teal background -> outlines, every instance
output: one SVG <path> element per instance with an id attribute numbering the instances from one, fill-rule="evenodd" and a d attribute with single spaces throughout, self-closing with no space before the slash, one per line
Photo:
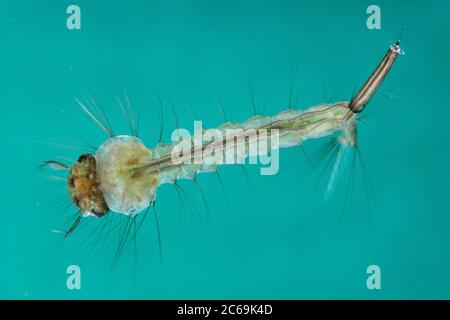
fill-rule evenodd
<path id="1" fill-rule="evenodd" d="M 382 13 L 382 30 L 366 29 L 366 8 L 372 2 L 364 1 L 73 1 L 81 8 L 82 30 L 67 30 L 65 10 L 72 1 L 2 1 L 0 12 L 0 129 L 3 149 L 1 155 L 0 298 L 29 299 L 133 298 L 142 299 L 221 299 L 226 298 L 279 299 L 344 298 L 373 299 L 450 298 L 449 134 L 450 5 L 448 1 L 377 1 Z M 228 210 L 216 174 L 203 174 L 198 177 L 212 216 L 202 222 L 185 200 L 186 219 L 182 218 L 181 204 L 174 186 L 164 186 L 158 191 L 157 206 L 164 254 L 160 263 L 153 219 L 149 215 L 136 239 L 137 251 L 131 241 L 117 265 L 112 262 L 120 233 L 111 229 L 103 240 L 96 237 L 102 219 L 85 221 L 68 241 L 49 230 L 66 230 L 74 219 L 75 209 L 69 205 L 64 182 L 48 181 L 47 176 L 55 173 L 36 169 L 43 160 L 77 159 L 81 151 L 47 146 L 42 140 L 76 146 L 79 139 L 98 146 L 106 137 L 75 104 L 75 97 L 87 102 L 87 93 L 102 104 L 117 133 L 129 133 L 115 97 L 128 94 L 136 114 L 141 114 L 141 137 L 149 147 L 155 145 L 160 113 L 155 92 L 160 91 L 164 108 L 164 141 L 168 142 L 175 122 L 170 105 L 171 99 L 181 127 L 193 129 L 186 91 L 190 95 L 195 113 L 207 128 L 223 123 L 217 104 L 221 95 L 226 118 L 241 122 L 252 115 L 250 79 L 259 111 L 267 100 L 265 114 L 273 114 L 287 108 L 292 70 L 298 68 L 294 106 L 304 108 L 327 100 L 349 99 L 384 55 L 390 43 L 402 36 L 404 26 L 410 26 L 403 36 L 404 57 L 400 57 L 383 86 L 364 113 L 359 134 L 360 148 L 374 189 L 367 201 L 362 172 L 356 171 L 350 209 L 344 210 L 346 180 L 327 204 L 322 201 L 323 194 L 317 184 L 324 166 L 316 166 L 321 141 L 308 142 L 303 146 L 313 166 L 297 147 L 280 152 L 280 173 L 276 176 L 260 176 L 258 166 L 245 166 L 256 197 L 254 201 L 240 166 L 225 166 L 220 172 L 232 210 Z M 81 266 L 82 290 L 66 289 L 66 267 L 73 264 Z M 382 290 L 368 290 L 366 268 L 373 263 L 382 267 Z M 185 180 L 179 184 L 191 196 L 202 217 L 208 215 L 194 183 Z M 345 228 L 340 228 L 343 210 L 349 216 Z"/>

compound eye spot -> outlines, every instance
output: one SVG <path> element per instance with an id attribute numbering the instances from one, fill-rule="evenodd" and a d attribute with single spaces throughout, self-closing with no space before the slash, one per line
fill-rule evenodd
<path id="1" fill-rule="evenodd" d="M 68 179 L 68 185 L 70 188 L 74 188 L 75 187 L 74 183 L 74 179 L 71 175 Z"/>
<path id="2" fill-rule="evenodd" d="M 72 198 L 72 201 L 74 205 L 78 208 L 80 208 L 80 201 L 76 196 Z"/>
<path id="3" fill-rule="evenodd" d="M 85 155 L 81 155 L 78 160 L 79 163 L 80 161 L 80 163 L 85 161 L 89 159 L 91 156 L 90 154 L 83 154 Z"/>

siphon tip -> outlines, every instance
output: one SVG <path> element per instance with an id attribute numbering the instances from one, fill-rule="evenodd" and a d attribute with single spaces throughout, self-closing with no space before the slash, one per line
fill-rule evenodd
<path id="1" fill-rule="evenodd" d="M 400 40 L 397 40 L 395 43 L 390 46 L 390 49 L 400 55 L 404 55 L 405 53 L 401 48 L 400 44 Z"/>

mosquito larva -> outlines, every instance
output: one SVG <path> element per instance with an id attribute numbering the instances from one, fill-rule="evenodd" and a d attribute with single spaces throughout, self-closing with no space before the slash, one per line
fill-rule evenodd
<path id="1" fill-rule="evenodd" d="M 156 198 L 156 191 L 162 183 L 175 183 L 180 179 L 194 179 L 197 173 L 217 170 L 218 163 L 177 163 L 173 161 L 172 153 L 177 144 L 159 144 L 153 149 L 148 149 L 138 137 L 123 135 L 114 136 L 109 125 L 96 118 L 90 110 L 79 102 L 82 108 L 102 130 L 111 136 L 92 154 L 83 154 L 75 163 L 68 167 L 56 162 L 46 162 L 49 167 L 57 170 L 64 169 L 68 170 L 67 186 L 70 199 L 80 212 L 80 216 L 68 233 L 73 232 L 81 217 L 90 216 L 102 217 L 110 211 L 128 215 L 135 215 L 149 207 Z M 337 143 L 341 148 L 326 190 L 326 198 L 331 191 L 340 167 L 345 151 L 356 146 L 358 118 L 383 81 L 398 55 L 403 54 L 399 42 L 390 46 L 387 53 L 363 86 L 350 101 L 342 101 L 331 104 L 320 104 L 303 111 L 290 109 L 283 111 L 272 117 L 256 116 L 243 123 L 226 123 L 215 130 L 222 132 L 226 129 L 255 129 L 257 136 L 264 130 L 270 134 L 277 131 L 279 135 L 279 145 L 270 145 L 270 148 L 297 146 L 309 139 L 337 135 Z M 206 149 L 213 147 L 220 153 L 226 153 L 228 148 L 225 142 L 227 136 L 221 139 L 216 139 L 192 148 L 188 151 L 190 157 L 194 158 Z M 247 158 L 251 139 L 244 137 L 244 153 L 240 155 Z"/>

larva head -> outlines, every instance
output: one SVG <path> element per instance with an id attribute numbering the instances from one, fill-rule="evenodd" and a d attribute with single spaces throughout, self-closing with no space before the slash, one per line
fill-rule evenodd
<path id="1" fill-rule="evenodd" d="M 96 167 L 96 160 L 94 156 L 90 154 L 87 154 L 80 156 L 76 163 L 73 164 L 70 168 L 67 180 L 67 185 L 69 196 L 72 202 L 80 211 L 85 216 L 93 215 L 97 217 L 104 216 L 109 210 L 101 190 L 98 183 Z"/>

